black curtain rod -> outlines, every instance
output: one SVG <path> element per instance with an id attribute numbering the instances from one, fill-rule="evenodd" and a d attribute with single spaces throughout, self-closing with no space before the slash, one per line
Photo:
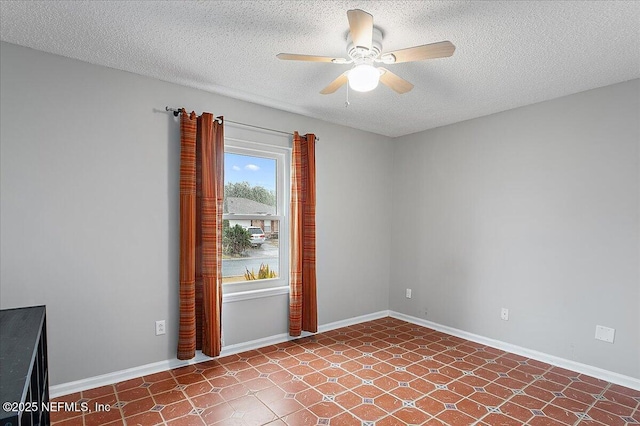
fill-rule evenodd
<path id="1" fill-rule="evenodd" d="M 293 135 L 293 133 L 269 128 L 262 127 L 245 123 L 238 122 L 226 119 L 223 120 L 226 122 L 254 128 L 274 132 L 289 135 Z M 166 106 L 165 109 L 168 112 L 172 112 L 175 117 L 176 117 L 180 114 L 182 110 L 181 108 L 177 109 Z M 221 120 L 221 117 L 216 117 L 216 120 Z M 318 136 L 314 140 L 319 141 Z"/>

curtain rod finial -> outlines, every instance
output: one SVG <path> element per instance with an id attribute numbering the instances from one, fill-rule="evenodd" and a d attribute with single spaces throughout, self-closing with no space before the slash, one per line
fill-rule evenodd
<path id="1" fill-rule="evenodd" d="M 180 109 L 176 109 L 165 106 L 165 111 L 173 113 L 174 117 L 178 117 L 181 111 Z"/>

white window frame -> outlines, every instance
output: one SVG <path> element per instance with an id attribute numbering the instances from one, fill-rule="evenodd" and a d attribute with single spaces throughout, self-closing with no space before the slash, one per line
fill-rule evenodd
<path id="1" fill-rule="evenodd" d="M 249 220 L 253 219 L 264 220 L 279 220 L 279 261 L 277 278 L 224 284 L 223 287 L 224 301 L 229 302 L 258 297 L 265 297 L 288 292 L 290 276 L 289 251 L 289 227 L 290 191 L 291 148 L 226 137 L 225 142 L 225 153 L 229 153 L 267 158 L 276 160 L 276 215 L 253 215 L 223 214 L 223 220 Z"/>

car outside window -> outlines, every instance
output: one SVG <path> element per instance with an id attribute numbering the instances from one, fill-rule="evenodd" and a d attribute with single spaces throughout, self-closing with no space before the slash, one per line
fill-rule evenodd
<path id="1" fill-rule="evenodd" d="M 288 213 L 290 185 L 288 168 L 290 152 L 285 148 L 266 146 L 239 141 L 225 142 L 225 186 L 223 220 L 223 254 L 222 269 L 224 292 L 231 293 L 276 287 L 287 286 L 289 277 L 288 250 Z"/>

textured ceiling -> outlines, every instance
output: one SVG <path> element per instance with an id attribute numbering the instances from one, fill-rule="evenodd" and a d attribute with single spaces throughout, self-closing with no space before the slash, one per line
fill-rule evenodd
<path id="1" fill-rule="evenodd" d="M 636 1 L 201 1 L 127 1 L 1 1 L 0 6 L 0 37 L 3 41 L 189 86 L 393 137 L 411 133 L 640 77 L 640 2 Z M 370 93 L 349 92 L 350 106 L 345 107 L 346 87 L 331 95 L 319 95 L 319 91 L 350 66 L 327 63 L 308 63 L 276 60 L 275 55 L 280 52 L 346 57 L 347 9 L 360 8 L 374 15 L 374 24 L 384 32 L 383 52 L 449 39 L 456 47 L 453 57 L 387 66 L 390 70 L 414 84 L 416 88 L 402 96 L 382 85 Z"/>

